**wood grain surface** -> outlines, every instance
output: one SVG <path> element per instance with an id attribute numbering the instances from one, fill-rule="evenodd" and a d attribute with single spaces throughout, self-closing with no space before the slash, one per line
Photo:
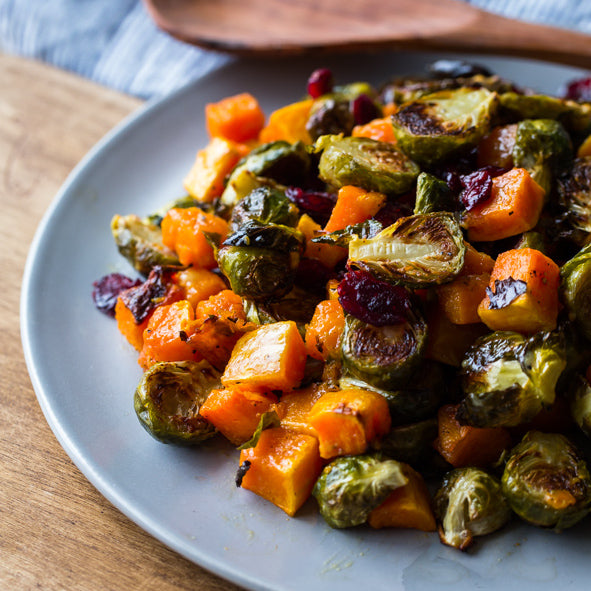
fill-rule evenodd
<path id="1" fill-rule="evenodd" d="M 109 129 L 141 104 L 138 100 L 111 91 L 67 73 L 33 62 L 0 54 L 0 202 L 3 215 L 0 253 L 0 399 L 0 589 L 21 591 L 31 589 L 81 591 L 91 590 L 168 591 L 177 590 L 231 591 L 239 588 L 212 575 L 173 552 L 132 523 L 99 494 L 73 464 L 60 446 L 46 422 L 36 399 L 24 361 L 19 332 L 19 304 L 21 280 L 28 249 L 37 225 L 58 189 L 76 163 Z"/>

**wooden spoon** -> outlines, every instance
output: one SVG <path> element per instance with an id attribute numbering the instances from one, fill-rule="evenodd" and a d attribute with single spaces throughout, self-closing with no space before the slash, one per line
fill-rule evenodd
<path id="1" fill-rule="evenodd" d="M 209 49 L 243 55 L 273 56 L 280 54 L 297 54 L 327 51 L 354 51 L 386 48 L 487 53 L 533 58 L 570 64 L 591 69 L 591 36 L 563 29 L 517 21 L 490 13 L 458 0 L 177 0 L 144 0 L 148 10 L 159 27 L 181 40 Z"/>

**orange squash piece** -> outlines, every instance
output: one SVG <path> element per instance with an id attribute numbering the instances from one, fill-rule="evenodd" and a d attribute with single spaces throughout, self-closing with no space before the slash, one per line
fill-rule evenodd
<path id="1" fill-rule="evenodd" d="M 293 517 L 309 496 L 322 468 L 322 461 L 318 452 L 318 442 L 315 437 L 301 433 L 294 433 L 282 427 L 275 427 L 263 431 L 255 447 L 242 450 L 240 454 L 240 466 L 246 470 L 241 482 L 242 488 L 249 490 L 269 501 Z"/>
<path id="2" fill-rule="evenodd" d="M 469 275 L 476 274 L 491 273 L 494 266 L 494 259 L 487 254 L 476 250 L 472 245 L 467 242 L 464 243 L 466 247 L 463 266 L 460 272 L 460 275 Z"/>
<path id="3" fill-rule="evenodd" d="M 465 214 L 463 222 L 468 232 L 468 238 L 469 242 L 494 241 L 513 236 L 532 229 L 537 224 L 544 202 L 545 191 L 536 183 L 524 168 L 514 168 L 508 172 L 493 179 L 491 197 L 483 203 L 477 205 Z"/>
<path id="4" fill-rule="evenodd" d="M 176 279 L 178 286 L 182 289 L 185 299 L 189 300 L 194 308 L 202 301 L 226 289 L 226 284 L 222 278 L 218 275 L 209 270 L 195 267 L 190 267 L 176 274 Z"/>
<path id="5" fill-rule="evenodd" d="M 205 112 L 206 127 L 210 136 L 224 138 L 236 142 L 245 142 L 257 138 L 265 123 L 265 116 L 257 100 L 250 93 L 243 93 L 225 98 L 215 103 L 206 104 Z"/>
<path id="6" fill-rule="evenodd" d="M 394 490 L 384 502 L 370 512 L 367 523 L 374 528 L 390 527 L 395 528 L 409 528 L 429 532 L 436 531 L 436 523 L 431 504 L 431 498 L 425 482 L 422 476 L 408 465 L 404 464 L 402 471 L 408 480 L 406 484 Z"/>
<path id="7" fill-rule="evenodd" d="M 586 157 L 591 156 L 591 135 L 589 135 L 581 144 L 577 150 L 577 158 L 582 158 Z"/>
<path id="8" fill-rule="evenodd" d="M 309 435 L 316 436 L 316 432 L 309 422 L 309 413 L 316 402 L 322 396 L 323 392 L 314 385 L 299 389 L 282 395 L 275 408 L 281 422 L 281 426 L 292 431 L 304 433 Z"/>
<path id="9" fill-rule="evenodd" d="M 330 391 L 324 394 L 314 405 L 309 415 L 308 420 L 311 426 L 315 429 L 319 442 L 321 458 L 328 459 L 344 455 L 354 455 L 364 453 L 372 442 L 387 433 L 391 426 L 391 419 L 387 402 L 383 396 L 376 392 L 359 389 L 348 389 L 336 391 Z"/>
<path id="10" fill-rule="evenodd" d="M 478 167 L 491 166 L 496 166 L 502 168 L 513 168 L 513 158 L 512 154 L 515 143 L 517 124 L 510 124 L 495 127 L 490 133 L 481 140 L 477 148 L 477 161 Z"/>
<path id="11" fill-rule="evenodd" d="M 271 410 L 277 401 L 276 397 L 271 393 L 263 394 L 256 391 L 237 388 L 221 389 L 212 390 L 199 410 L 200 414 L 212 424 L 234 445 L 240 445 L 249 440 L 257 428 L 262 414 Z"/>
<path id="12" fill-rule="evenodd" d="M 490 279 L 490 290 L 496 294 L 496 281 L 509 279 L 524 281 L 526 291 L 501 308 L 492 308 L 488 294 L 479 305 L 478 312 L 481 319 L 491 330 L 512 330 L 523 333 L 531 333 L 541 330 L 553 330 L 556 326 L 559 307 L 558 289 L 560 282 L 560 270 L 556 263 L 539 251 L 531 248 L 522 248 L 503 252 L 497 258 Z"/>
<path id="13" fill-rule="evenodd" d="M 282 321 L 261 326 L 241 337 L 236 344 L 221 379 L 224 386 L 229 387 L 236 385 L 258 389 L 289 391 L 298 387 L 304 375 L 306 360 L 306 352 L 305 345 L 294 321 Z"/>
<path id="14" fill-rule="evenodd" d="M 312 238 L 315 238 L 323 233 L 321 226 L 312 219 L 307 213 L 300 217 L 297 228 L 304 235 L 306 242 L 303 257 L 306 258 L 316 260 L 323 264 L 327 269 L 332 270 L 339 262 L 347 257 L 348 253 L 348 249 L 334 245 L 312 242 Z"/>
<path id="15" fill-rule="evenodd" d="M 337 201 L 333 209 L 330 217 L 324 229 L 327 232 L 332 232 L 343 229 L 348 226 L 362 222 L 374 216 L 386 201 L 386 195 L 376 192 L 369 192 L 361 188 L 349 185 L 340 188 L 337 195 Z"/>
<path id="16" fill-rule="evenodd" d="M 391 117 L 385 117 L 383 118 L 377 118 L 363 125 L 358 125 L 353 128 L 351 135 L 355 137 L 364 137 L 388 143 L 396 143 L 396 136 L 395 138 Z"/>
<path id="17" fill-rule="evenodd" d="M 438 437 L 435 443 L 436 450 L 455 468 L 469 466 L 485 467 L 491 465 L 497 461 L 504 450 L 511 446 L 511 439 L 510 432 L 503 427 L 487 428 L 480 428 L 462 425 L 456 420 L 457 405 L 443 405 L 438 412 Z"/>
<path id="18" fill-rule="evenodd" d="M 194 164 L 184 180 L 184 189 L 199 202 L 210 203 L 223 192 L 225 185 L 225 179 L 242 157 L 246 156 L 250 150 L 249 146 L 219 137 L 214 137 L 204 149 L 198 151 Z"/>
<path id="19" fill-rule="evenodd" d="M 162 222 L 162 237 L 164 245 L 175 251 L 182 265 L 192 265 L 199 268 L 212 269 L 217 265 L 212 247 L 207 240 L 204 233 L 218 234 L 223 241 L 228 233 L 228 223 L 223 219 L 213 214 L 204 212 L 195 206 L 188 208 L 174 208 L 168 211 Z"/>
<path id="20" fill-rule="evenodd" d="M 307 144 L 312 144 L 312 139 L 306 128 L 306 126 L 314 100 L 312 98 L 301 101 L 284 106 L 271 113 L 268 123 L 261 131 L 259 135 L 259 142 L 266 143 L 281 140 L 293 143 L 300 141 Z"/>
<path id="21" fill-rule="evenodd" d="M 478 313 L 478 308 L 481 302 L 486 295 L 486 289 L 489 285 L 490 279 L 490 273 L 484 273 L 477 275 L 473 274 L 469 275 L 461 275 L 449 283 L 437 287 L 436 291 L 439 301 L 440 306 L 447 317 L 453 324 L 462 325 L 482 322 Z"/>
<path id="22" fill-rule="evenodd" d="M 186 300 L 181 300 L 171 304 L 157 307 L 154 311 L 143 334 L 143 345 L 139 359 L 140 364 L 145 370 L 156 362 L 165 361 L 197 361 L 202 358 L 184 338 L 183 325 L 194 318 L 194 311 L 190 303 Z"/>
<path id="23" fill-rule="evenodd" d="M 344 312 L 340 302 L 336 299 L 331 300 L 324 300 L 318 303 L 311 320 L 306 328 L 305 339 L 306 349 L 309 356 L 322 361 L 326 361 L 329 357 L 334 356 L 338 353 L 340 340 L 344 330 L 345 320 Z"/>

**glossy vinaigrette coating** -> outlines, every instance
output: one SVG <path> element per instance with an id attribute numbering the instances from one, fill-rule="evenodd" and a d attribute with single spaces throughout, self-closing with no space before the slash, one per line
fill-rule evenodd
<path id="1" fill-rule="evenodd" d="M 293 518 L 308 500 L 332 527 L 408 528 L 438 532 L 442 543 L 465 551 L 477 537 L 498 530 L 514 516 L 537 526 L 562 530 L 586 518 L 591 510 L 591 479 L 588 468 L 591 407 L 591 221 L 591 109 L 588 80 L 572 83 L 565 98 L 539 95 L 474 64 L 439 62 L 424 75 L 385 81 L 380 89 L 360 80 L 341 84 L 328 69 L 317 69 L 301 87 L 307 95 L 266 114 L 248 92 L 221 98 L 204 109 L 210 144 L 201 147 L 183 183 L 187 195 L 145 218 L 113 213 L 112 236 L 138 278 L 109 274 L 93 283 L 96 308 L 113 316 L 146 373 L 132 398 L 141 426 L 163 443 L 197 445 L 212 437 L 223 437 L 236 446 L 236 484 L 275 504 Z"/>

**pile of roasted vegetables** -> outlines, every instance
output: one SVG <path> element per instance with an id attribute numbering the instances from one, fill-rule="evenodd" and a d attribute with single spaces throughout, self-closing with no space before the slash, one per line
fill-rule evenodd
<path id="1" fill-rule="evenodd" d="M 335 529 L 363 525 L 438 531 L 442 543 L 464 550 L 479 536 L 498 530 L 516 515 L 532 525 L 561 530 L 581 521 L 591 510 L 591 478 L 586 461 L 591 431 L 591 105 L 577 89 L 587 90 L 587 81 L 571 85 L 568 97 L 551 97 L 520 88 L 481 67 L 461 62 L 436 62 L 423 77 L 390 80 L 380 89 L 359 82 L 338 86 L 326 68 L 311 73 L 304 98 L 265 116 L 255 98 L 246 92 L 206 106 L 205 118 L 210 137 L 185 179 L 186 196 L 147 217 L 115 215 L 111 228 L 118 249 L 141 278 L 112 274 L 95 281 L 93 295 L 98 308 L 115 317 L 119 330 L 137 351 L 144 372 L 134 398 L 138 420 L 157 440 L 194 446 L 216 435 L 238 446 L 236 484 L 263 497 L 291 516 L 313 495 L 326 522 Z"/>

